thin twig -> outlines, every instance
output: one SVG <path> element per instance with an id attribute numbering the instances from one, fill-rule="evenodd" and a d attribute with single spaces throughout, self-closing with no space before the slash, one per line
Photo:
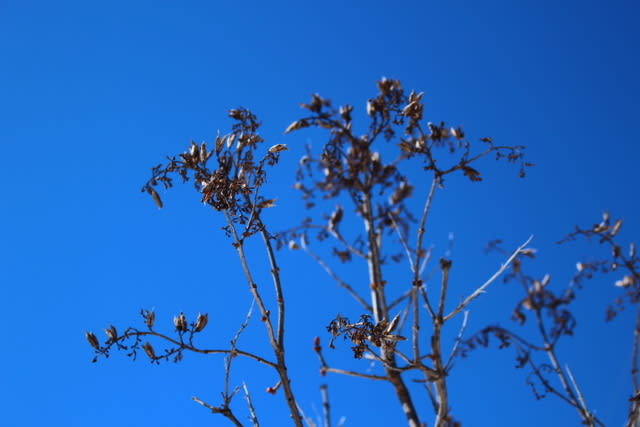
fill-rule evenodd
<path id="1" fill-rule="evenodd" d="M 395 300 L 389 304 L 388 309 L 389 310 L 391 310 L 397 305 L 407 298 L 412 295 L 414 289 L 410 289 L 407 291 Z"/>
<path id="2" fill-rule="evenodd" d="M 591 424 L 592 420 L 591 412 L 589 410 L 581 390 L 578 385 L 569 366 L 565 364 L 565 368 L 568 374 L 569 378 L 578 397 L 578 400 L 582 409 L 583 409 L 584 415 L 587 419 L 586 421 Z"/>
<path id="3" fill-rule="evenodd" d="M 445 371 L 449 371 L 454 358 L 455 358 L 458 348 L 462 340 L 467 324 L 469 312 L 467 309 L 463 314 L 463 321 L 460 329 L 455 341 L 453 348 L 449 357 L 445 365 Z"/>
<path id="4" fill-rule="evenodd" d="M 640 308 L 637 313 L 636 326 L 634 332 L 633 346 L 632 357 L 632 378 L 633 384 L 634 394 L 638 394 L 640 391 L 638 376 L 639 372 L 638 364 L 638 360 L 640 341 Z"/>
<path id="5" fill-rule="evenodd" d="M 415 268 L 413 260 L 411 255 L 411 251 L 406 240 L 403 236 L 399 226 L 397 224 L 392 214 L 388 213 L 388 217 L 391 222 L 393 227 L 396 231 L 402 246 L 404 248 L 410 268 L 411 272 L 415 272 Z"/>
<path id="6" fill-rule="evenodd" d="M 331 427 L 332 425 L 331 423 L 330 406 L 328 390 L 328 386 L 326 384 L 322 384 L 320 387 L 322 398 L 323 409 L 324 421 L 324 427 Z"/>
<path id="7" fill-rule="evenodd" d="M 342 280 L 324 260 L 312 251 L 306 243 L 304 237 L 301 241 L 301 245 L 302 249 L 318 263 L 333 280 L 337 282 L 339 286 L 343 288 L 359 303 L 367 310 L 372 313 L 372 307 L 361 297 L 355 291 L 352 287 Z"/>
<path id="8" fill-rule="evenodd" d="M 389 377 L 384 376 L 369 374 L 348 370 L 341 369 L 329 367 L 325 367 L 322 371 L 333 373 L 358 377 L 373 380 L 378 380 L 387 381 Z"/>
<path id="9" fill-rule="evenodd" d="M 488 279 L 485 283 L 478 288 L 468 297 L 461 303 L 450 313 L 444 317 L 444 321 L 448 320 L 459 313 L 461 311 L 474 299 L 484 292 L 486 288 L 490 285 L 504 272 L 517 256 L 532 240 L 533 236 L 530 236 L 527 240 L 514 251 L 504 264 L 501 265 L 501 266 L 492 277 Z"/>
<path id="10" fill-rule="evenodd" d="M 420 291 L 422 296 L 425 303 L 425 307 L 433 320 L 435 320 L 436 315 L 431 305 L 427 295 L 425 286 L 424 285 L 420 287 Z"/>
<path id="11" fill-rule="evenodd" d="M 252 294 L 257 303 L 261 313 L 263 321 L 266 327 L 271 346 L 274 350 L 278 348 L 277 340 L 274 331 L 273 325 L 269 315 L 270 314 L 265 305 L 257 285 L 253 279 L 244 251 L 244 243 L 238 235 L 234 223 L 228 210 L 223 210 L 230 230 L 234 239 L 234 245 L 238 253 L 244 273 Z"/>
<path id="12" fill-rule="evenodd" d="M 213 413 L 221 414 L 230 420 L 237 427 L 243 427 L 243 425 L 228 407 L 216 407 L 209 404 L 203 401 L 197 397 L 193 395 L 192 400 L 200 404 L 208 409 Z"/>
<path id="13" fill-rule="evenodd" d="M 277 335 L 279 348 L 284 352 L 284 338 L 285 316 L 285 303 L 280 276 L 280 270 L 278 266 L 271 242 L 271 238 L 268 233 L 265 227 L 263 225 L 261 232 L 267 253 L 271 268 L 270 272 L 272 276 L 276 295 L 276 299 L 278 307 L 278 318 Z"/>
<path id="14" fill-rule="evenodd" d="M 247 386 L 243 381 L 243 388 L 245 395 L 245 397 L 250 414 L 250 418 L 252 423 L 254 427 L 259 427 L 259 421 L 254 407 L 252 403 L 251 397 Z"/>
<path id="15" fill-rule="evenodd" d="M 278 299 L 279 317 L 278 336 L 275 335 L 273 324 L 270 318 L 270 311 L 266 309 L 264 302 L 250 271 L 244 251 L 244 242 L 238 235 L 234 223 L 228 210 L 224 210 L 225 215 L 229 229 L 234 239 L 234 245 L 238 253 L 246 279 L 249 285 L 252 294 L 257 303 L 261 313 L 262 319 L 265 324 L 270 343 L 277 360 L 276 369 L 280 377 L 283 387 L 287 404 L 296 427 L 303 427 L 302 419 L 298 410 L 298 405 L 294 396 L 285 361 L 285 352 L 284 347 L 280 345 L 284 340 L 284 299 L 279 280 L 279 275 L 271 247 L 268 234 L 265 242 L 270 259 Z M 263 226 L 262 232 L 267 233 Z"/>
<path id="16" fill-rule="evenodd" d="M 124 340 L 133 336 L 154 336 L 165 340 L 179 347 L 179 348 L 202 354 L 229 354 L 233 353 L 250 358 L 273 368 L 277 368 L 277 364 L 255 354 L 238 349 L 233 350 L 219 349 L 200 349 L 188 344 L 179 341 L 160 333 L 153 331 L 148 331 L 128 330 L 116 340 L 119 341 Z"/>

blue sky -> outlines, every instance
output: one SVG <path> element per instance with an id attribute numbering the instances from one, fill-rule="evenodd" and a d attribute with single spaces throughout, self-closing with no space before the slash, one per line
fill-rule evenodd
<path id="1" fill-rule="evenodd" d="M 539 256 L 531 271 L 552 274 L 554 286 L 563 287 L 574 273 L 576 261 L 599 252 L 594 244 L 555 245 L 575 224 L 590 225 L 606 210 L 625 219 L 622 240 L 638 240 L 640 228 L 636 165 L 638 154 L 635 127 L 639 113 L 638 51 L 640 7 L 632 1 L 411 2 L 223 2 L 115 1 L 111 2 L 0 0 L 0 146 L 4 158 L 0 178 L 4 203 L 0 204 L 0 302 L 3 314 L 0 393 L 3 409 L 0 424 L 8 426 L 165 425 L 192 423 L 226 424 L 189 399 L 194 395 L 216 404 L 222 385 L 223 359 L 188 355 L 181 364 L 150 365 L 143 357 L 134 363 L 118 352 L 94 365 L 83 331 L 140 324 L 139 309 L 152 307 L 169 332 L 174 314 L 208 312 L 211 320 L 202 346 L 224 346 L 231 339 L 251 302 L 238 261 L 221 229 L 221 218 L 203 206 L 188 185 L 162 194 L 167 208 L 159 211 L 139 188 L 148 179 L 150 167 L 185 149 L 191 140 L 208 141 L 231 126 L 225 111 L 241 105 L 250 108 L 264 121 L 262 132 L 268 144 L 285 143 L 290 147 L 268 187 L 279 200 L 271 219 L 276 229 L 293 223 L 307 215 L 292 188 L 294 166 L 306 143 L 321 146 L 321 132 L 282 133 L 288 124 L 303 114 L 298 105 L 316 91 L 339 104 L 349 102 L 361 112 L 381 76 L 400 79 L 406 88 L 425 92 L 427 120 L 462 125 L 470 137 L 492 136 L 500 144 L 526 145 L 528 159 L 536 164 L 524 181 L 517 178 L 517 168 L 488 160 L 480 165 L 486 181 L 476 184 L 453 178 L 436 198 L 428 243 L 444 254 L 450 231 L 455 235 L 452 299 L 460 298 L 494 271 L 501 259 L 482 252 L 485 242 L 500 237 L 512 248 L 534 233 Z M 319 384 L 329 382 L 334 418 L 344 415 L 348 425 L 399 425 L 403 418 L 388 386 L 351 378 L 320 377 L 311 341 L 338 312 L 356 318 L 359 307 L 343 296 L 318 266 L 298 252 L 280 253 L 290 308 L 290 367 L 301 406 L 310 415 L 320 408 Z M 578 331 L 559 348 L 564 363 L 569 363 L 596 414 L 610 425 L 622 424 L 631 387 L 629 375 L 632 322 L 631 309 L 610 325 L 603 322 L 605 308 L 615 295 L 612 276 L 591 281 L 575 303 Z M 467 426 L 580 425 L 574 410 L 551 398 L 536 402 L 508 351 L 483 350 L 458 363 L 450 378 L 453 412 Z M 263 392 L 276 378 L 263 369 L 238 360 L 231 377 L 235 385 L 247 380 L 264 425 L 280 425 L 284 411 L 282 399 Z M 469 333 L 495 322 L 507 325 L 518 294 L 510 286 L 497 283 L 471 307 Z M 256 320 L 240 342 L 265 352 L 262 329 Z M 328 355 L 336 365 L 355 366 L 345 343 Z M 360 281 L 367 269 L 354 264 L 344 275 Z M 430 426 L 432 419 L 426 395 L 417 404 Z M 424 199 L 429 183 L 417 184 L 419 201 Z"/>

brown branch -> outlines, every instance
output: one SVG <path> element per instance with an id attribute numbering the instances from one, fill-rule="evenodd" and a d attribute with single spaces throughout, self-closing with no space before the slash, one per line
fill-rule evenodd
<path id="1" fill-rule="evenodd" d="M 284 352 L 284 338 L 285 316 L 285 300 L 283 294 L 279 268 L 276 259 L 271 242 L 271 238 L 263 224 L 261 231 L 271 268 L 270 272 L 273 279 L 278 307 L 278 321 L 277 332 L 279 348 Z"/>
<path id="2" fill-rule="evenodd" d="M 119 341 L 135 336 L 154 336 L 165 340 L 179 347 L 179 348 L 202 354 L 232 354 L 232 353 L 250 358 L 273 368 L 277 368 L 277 364 L 252 353 L 237 349 L 200 349 L 188 344 L 181 342 L 163 334 L 153 331 L 139 331 L 134 329 L 126 332 L 116 340 Z"/>
<path id="3" fill-rule="evenodd" d="M 221 414 L 230 420 L 235 426 L 239 427 L 243 427 L 243 425 L 237 418 L 233 413 L 230 408 L 225 406 L 217 407 L 211 405 L 203 401 L 197 397 L 193 396 L 192 399 L 194 401 L 209 409 L 213 413 Z"/>
<path id="4" fill-rule="evenodd" d="M 224 210 L 228 225 L 234 239 L 234 245 L 238 253 L 250 290 L 258 304 L 264 322 L 266 327 L 270 343 L 274 351 L 277 360 L 276 369 L 282 382 L 286 400 L 290 410 L 292 419 L 297 427 L 303 427 L 302 419 L 298 410 L 298 406 L 291 388 L 291 382 L 288 376 L 284 353 L 284 347 L 280 346 L 283 341 L 284 329 L 284 300 L 277 273 L 277 268 L 272 250 L 270 252 L 270 243 L 267 238 L 265 242 L 270 258 L 278 300 L 279 312 L 279 321 L 278 338 L 276 338 L 274 331 L 273 324 L 270 318 L 270 313 L 267 309 L 258 290 L 258 286 L 253 279 L 246 258 L 244 251 L 244 241 L 239 238 L 228 210 Z"/>
<path id="5" fill-rule="evenodd" d="M 361 206 L 361 210 L 367 235 L 368 245 L 368 251 L 367 258 L 369 270 L 369 276 L 371 283 L 371 294 L 373 313 L 376 323 L 383 319 L 388 319 L 388 309 L 385 297 L 385 284 L 382 277 L 380 249 L 378 237 L 374 228 L 373 210 L 371 196 L 368 191 L 363 193 L 364 200 Z M 409 391 L 402 378 L 401 373 L 396 370 L 395 354 L 393 351 L 394 344 L 390 349 L 383 345 L 382 352 L 384 356 L 385 360 L 384 364 L 388 380 L 393 385 L 397 397 L 400 402 L 410 427 L 420 427 L 421 423 Z"/>

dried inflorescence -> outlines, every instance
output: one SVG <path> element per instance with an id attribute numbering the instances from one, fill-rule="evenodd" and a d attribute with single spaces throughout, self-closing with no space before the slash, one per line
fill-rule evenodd
<path id="1" fill-rule="evenodd" d="M 625 298 L 629 304 L 638 304 L 640 300 L 640 257 L 637 252 L 636 244 L 631 242 L 626 249 L 617 239 L 623 224 L 622 218 L 612 221 L 609 212 L 604 212 L 602 221 L 587 228 L 576 227 L 574 231 L 564 238 L 560 243 L 568 242 L 584 236 L 587 240 L 596 239 L 599 244 L 608 246 L 611 254 L 606 258 L 580 262 L 576 264 L 577 271 L 573 279 L 574 284 L 580 285 L 585 281 L 591 279 L 597 273 L 617 273 L 613 284 L 623 291 L 622 295 L 616 298 L 606 311 L 606 320 L 612 320 L 624 307 Z"/>
<path id="2" fill-rule="evenodd" d="M 440 186 L 444 186 L 444 176 L 460 171 L 472 181 L 481 181 L 481 173 L 471 165 L 492 152 L 498 158 L 520 163 L 520 175 L 524 177 L 526 168 L 533 165 L 524 161 L 524 146 L 496 146 L 490 138 L 481 138 L 482 148 L 473 154 L 471 144 L 461 127 L 448 127 L 444 124 L 423 123 L 424 110 L 423 93 L 411 92 L 407 94 L 398 80 L 384 78 L 378 82 L 378 95 L 367 102 L 366 110 L 370 120 L 367 132 L 362 135 L 355 134 L 353 128 L 353 105 L 334 107 L 330 100 L 314 94 L 310 102 L 302 105 L 310 114 L 292 123 L 285 132 L 291 132 L 310 127 L 319 127 L 329 131 L 329 139 L 317 156 L 307 146 L 307 152 L 300 160 L 295 187 L 301 192 L 308 208 L 314 207 L 318 198 L 331 199 L 346 193 L 353 203 L 355 212 L 361 216 L 372 215 L 376 232 L 392 231 L 399 226 L 405 236 L 415 219 L 404 204 L 413 194 L 414 187 L 398 167 L 403 161 L 413 158 L 421 158 L 425 172 L 433 173 Z M 333 214 L 327 214 L 329 226 L 319 226 L 306 219 L 302 225 L 280 235 L 279 248 L 302 237 L 308 240 L 309 229 L 317 230 L 316 239 L 323 240 L 330 234 L 339 234 L 334 224 Z M 384 159 L 382 152 L 389 153 L 388 149 L 378 146 L 381 139 L 397 146 L 395 159 Z M 362 252 L 366 238 L 360 234 L 347 244 Z M 333 252 L 342 261 L 348 260 L 343 246 Z M 398 260 L 403 256 L 399 254 L 389 254 L 389 259 Z M 370 213 L 366 212 L 368 200 L 374 200 Z M 443 146 L 447 151 L 441 153 Z"/>
<path id="3" fill-rule="evenodd" d="M 127 356 L 136 359 L 138 350 L 142 349 L 154 364 L 163 360 L 167 361 L 171 359 L 175 362 L 182 360 L 184 350 L 197 351 L 193 342 L 195 334 L 203 331 L 208 322 L 208 314 L 198 314 L 196 321 L 189 324 L 184 312 L 173 318 L 177 338 L 173 338 L 157 332 L 153 329 L 155 324 L 155 312 L 150 310 L 141 310 L 141 315 L 147 328 L 146 331 L 132 327 L 128 328 L 120 335 L 115 326 L 111 325 L 104 330 L 107 338 L 102 345 L 94 332 L 86 332 L 85 336 L 90 345 L 97 351 L 93 361 L 97 361 L 100 356 L 109 357 L 111 349 L 128 351 Z M 170 343 L 171 347 L 164 349 L 163 354 L 157 354 L 154 348 L 150 342 L 142 343 L 144 337 L 154 337 L 162 339 Z"/>
<path id="4" fill-rule="evenodd" d="M 384 345 L 390 346 L 394 346 L 397 341 L 401 341 L 406 339 L 405 337 L 393 334 L 398 324 L 399 316 L 397 316 L 391 321 L 383 320 L 375 324 L 369 315 L 363 314 L 360 318 L 358 322 L 352 323 L 346 318 L 339 315 L 327 326 L 327 330 L 331 333 L 332 337 L 330 344 L 330 348 L 335 348 L 333 343 L 336 338 L 340 336 L 351 341 L 354 345 L 352 348 L 355 358 L 360 359 L 366 351 L 370 351 L 369 343 L 376 347 L 380 347 Z M 315 348 L 319 348 L 319 340 L 316 340 Z"/>
<path id="5" fill-rule="evenodd" d="M 518 303 L 514 311 L 513 319 L 522 325 L 530 319 L 536 322 L 539 335 L 535 340 L 541 342 L 537 345 L 534 340 L 526 339 L 509 329 L 494 325 L 485 328 L 466 341 L 458 350 L 464 357 L 468 351 L 480 346 L 488 346 L 490 337 L 498 338 L 501 348 L 512 346 L 516 348 L 517 368 L 528 366 L 531 371 L 527 378 L 527 382 L 538 400 L 550 393 L 558 396 L 578 410 L 585 425 L 603 425 L 585 404 L 580 391 L 568 367 L 561 369 L 556 352 L 556 345 L 560 337 L 573 334 L 577 322 L 568 307 L 576 299 L 576 290 L 581 288 L 586 280 L 593 278 L 595 273 L 622 272 L 613 285 L 622 289 L 624 294 L 615 300 L 616 308 L 610 306 L 607 311 L 607 320 L 611 319 L 622 309 L 625 296 L 632 305 L 640 302 L 640 259 L 637 255 L 635 243 L 631 243 L 627 252 L 616 240 L 622 226 L 622 219 L 612 221 L 610 215 L 605 212 L 602 221 L 587 228 L 578 227 L 559 243 L 576 240 L 580 236 L 588 239 L 597 238 L 600 244 L 609 245 L 611 252 L 608 258 L 578 262 L 576 266 L 577 272 L 566 290 L 560 294 L 556 294 L 549 286 L 550 278 L 548 274 L 539 279 L 527 275 L 522 268 L 524 258 L 534 258 L 535 251 L 531 250 L 523 253 L 512 265 L 512 272 L 505 277 L 505 281 L 517 281 L 523 286 L 525 296 Z M 633 367 L 634 386 L 637 390 L 638 379 L 637 374 L 638 341 L 636 332 L 634 343 Z M 640 408 L 631 398 L 632 406 L 629 419 L 634 419 Z M 537 362 L 533 356 L 537 353 L 545 353 L 545 358 L 551 363 Z M 489 243 L 489 250 L 500 250 L 500 240 Z M 557 376 L 557 382 L 552 381 L 552 376 Z"/>
<path id="6" fill-rule="evenodd" d="M 259 194 L 259 188 L 267 181 L 266 166 L 273 166 L 278 162 L 280 154 L 288 148 L 283 144 L 277 144 L 266 150 L 261 156 L 256 155 L 260 144 L 264 141 L 258 132 L 260 124 L 255 115 L 245 108 L 229 110 L 229 115 L 235 122 L 230 133 L 217 136 L 212 148 L 209 148 L 205 142 L 198 144 L 192 142 L 188 150 L 178 156 L 169 157 L 167 165 L 160 164 L 152 168 L 152 178 L 143 186 L 142 191 L 150 194 L 159 208 L 164 206 L 156 187 L 161 185 L 166 189 L 173 187 L 173 175 L 177 175 L 185 182 L 193 180 L 195 189 L 201 194 L 201 201 L 219 211 L 227 211 L 235 223 L 246 224 L 245 237 L 253 234 L 260 230 L 259 214 L 262 209 L 273 206 L 273 200 L 268 200 Z"/>

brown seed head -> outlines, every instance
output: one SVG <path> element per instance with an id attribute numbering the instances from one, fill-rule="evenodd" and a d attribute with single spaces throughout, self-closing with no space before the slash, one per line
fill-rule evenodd
<path id="1" fill-rule="evenodd" d="M 198 314 L 197 320 L 196 321 L 195 332 L 201 332 L 206 326 L 208 322 L 208 314 L 206 313 L 204 314 Z"/>
<path id="2" fill-rule="evenodd" d="M 100 348 L 99 342 L 97 338 L 94 333 L 90 332 L 86 332 L 85 334 L 86 338 L 89 343 L 94 349 L 99 350 Z"/>
<path id="3" fill-rule="evenodd" d="M 174 324 L 177 331 L 182 332 L 186 332 L 187 330 L 187 321 L 186 317 L 183 312 L 178 315 L 178 316 L 174 317 Z"/>

